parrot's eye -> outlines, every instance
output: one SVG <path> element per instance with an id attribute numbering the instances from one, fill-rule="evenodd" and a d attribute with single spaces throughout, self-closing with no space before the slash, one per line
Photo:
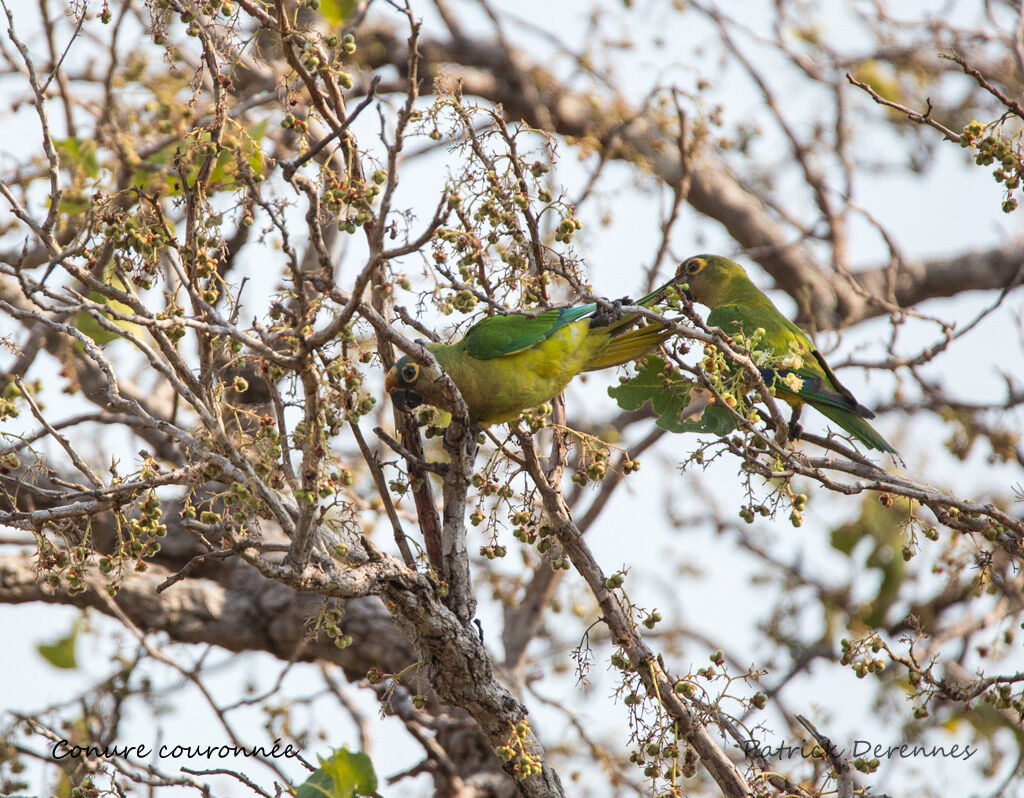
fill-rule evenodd
<path id="1" fill-rule="evenodd" d="M 682 270 L 686 275 L 694 275 L 701 271 L 707 264 L 706 259 L 695 257 L 689 260 L 683 265 Z"/>
<path id="2" fill-rule="evenodd" d="M 408 363 L 402 367 L 400 375 L 404 384 L 411 384 L 416 382 L 419 376 L 420 369 L 419 365 L 412 363 Z"/>

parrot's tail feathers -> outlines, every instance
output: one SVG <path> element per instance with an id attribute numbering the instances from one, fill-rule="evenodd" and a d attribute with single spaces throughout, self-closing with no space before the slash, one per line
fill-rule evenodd
<path id="1" fill-rule="evenodd" d="M 847 411 L 827 405 L 815 404 L 816 409 L 848 432 L 854 437 L 869 448 L 899 456 L 895 448 L 870 424 L 864 419 Z"/>
<path id="2" fill-rule="evenodd" d="M 612 338 L 607 348 L 602 351 L 586 366 L 585 371 L 592 371 L 624 364 L 650 352 L 672 335 L 671 331 L 667 330 L 660 324 L 653 324 L 625 332 Z"/>
<path id="3" fill-rule="evenodd" d="M 861 417 L 870 419 L 875 417 L 875 414 L 868 408 L 860 404 L 849 390 L 843 386 L 831 368 L 820 353 L 816 349 L 811 352 L 824 371 L 829 380 L 836 389 L 846 400 L 850 406 L 852 411 Z"/>
<path id="4" fill-rule="evenodd" d="M 781 393 L 790 393 L 785 386 L 785 379 L 792 374 L 799 378 L 802 386 L 796 396 L 803 400 L 810 402 L 815 406 L 826 405 L 869 419 L 875 416 L 873 412 L 862 405 L 845 389 L 834 389 L 828 385 L 819 377 L 812 376 L 805 371 L 797 371 L 781 368 L 775 369 L 763 368 L 759 370 L 762 378 L 769 387 L 773 387 Z"/>

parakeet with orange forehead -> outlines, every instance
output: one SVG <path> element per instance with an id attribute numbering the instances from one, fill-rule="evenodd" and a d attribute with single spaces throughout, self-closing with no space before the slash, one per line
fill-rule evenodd
<path id="1" fill-rule="evenodd" d="M 809 404 L 869 448 L 896 455 L 896 449 L 866 420 L 874 417 L 874 413 L 862 405 L 840 381 L 803 331 L 780 312 L 772 302 L 749 278 L 742 266 L 726 258 L 712 255 L 700 255 L 687 259 L 677 271 L 678 279 L 687 283 L 690 298 L 710 308 L 706 323 L 730 335 L 741 332 L 750 337 L 759 329 L 765 332 L 759 343 L 778 364 L 761 369 L 762 378 L 780 397 L 794 408 L 794 419 L 804 404 Z"/>

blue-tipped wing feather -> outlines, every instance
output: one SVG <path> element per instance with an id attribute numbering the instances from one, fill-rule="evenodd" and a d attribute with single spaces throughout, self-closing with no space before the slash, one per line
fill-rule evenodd
<path id="1" fill-rule="evenodd" d="M 562 328 L 595 312 L 596 304 L 553 309 L 535 316 L 515 314 L 485 318 L 472 327 L 465 336 L 466 351 L 470 356 L 480 359 L 489 359 L 514 354 L 537 345 Z"/>

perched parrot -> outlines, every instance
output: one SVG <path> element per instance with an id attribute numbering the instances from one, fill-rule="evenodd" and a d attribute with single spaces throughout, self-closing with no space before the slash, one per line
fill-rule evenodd
<path id="1" fill-rule="evenodd" d="M 581 373 L 624 364 L 652 350 L 672 334 L 656 323 L 638 327 L 639 314 L 620 314 L 600 309 L 597 303 L 549 310 L 534 316 L 519 314 L 488 316 L 473 326 L 461 340 L 450 344 L 428 343 L 427 347 L 458 388 L 468 408 L 471 421 L 483 426 L 515 420 L 524 410 L 541 405 L 561 393 L 572 378 Z M 412 358 L 404 356 L 387 372 L 385 386 L 398 408 L 410 409 L 424 403 L 447 409 L 440 385 L 430 379 Z M 676 282 L 674 278 L 634 304 L 650 307 Z"/>
<path id="2" fill-rule="evenodd" d="M 859 403 L 847 388 L 842 385 L 832 370 L 802 330 L 780 313 L 770 299 L 752 283 L 742 266 L 725 258 L 711 255 L 701 255 L 690 258 L 681 265 L 676 275 L 687 283 L 690 298 L 710 308 L 706 323 L 730 335 L 741 332 L 751 337 L 759 328 L 765 330 L 761 345 L 780 365 L 759 370 L 767 386 L 774 388 L 777 395 L 792 406 L 794 427 L 803 404 L 809 404 L 869 448 L 897 455 L 896 450 L 866 420 L 874 417 L 874 413 Z"/>

